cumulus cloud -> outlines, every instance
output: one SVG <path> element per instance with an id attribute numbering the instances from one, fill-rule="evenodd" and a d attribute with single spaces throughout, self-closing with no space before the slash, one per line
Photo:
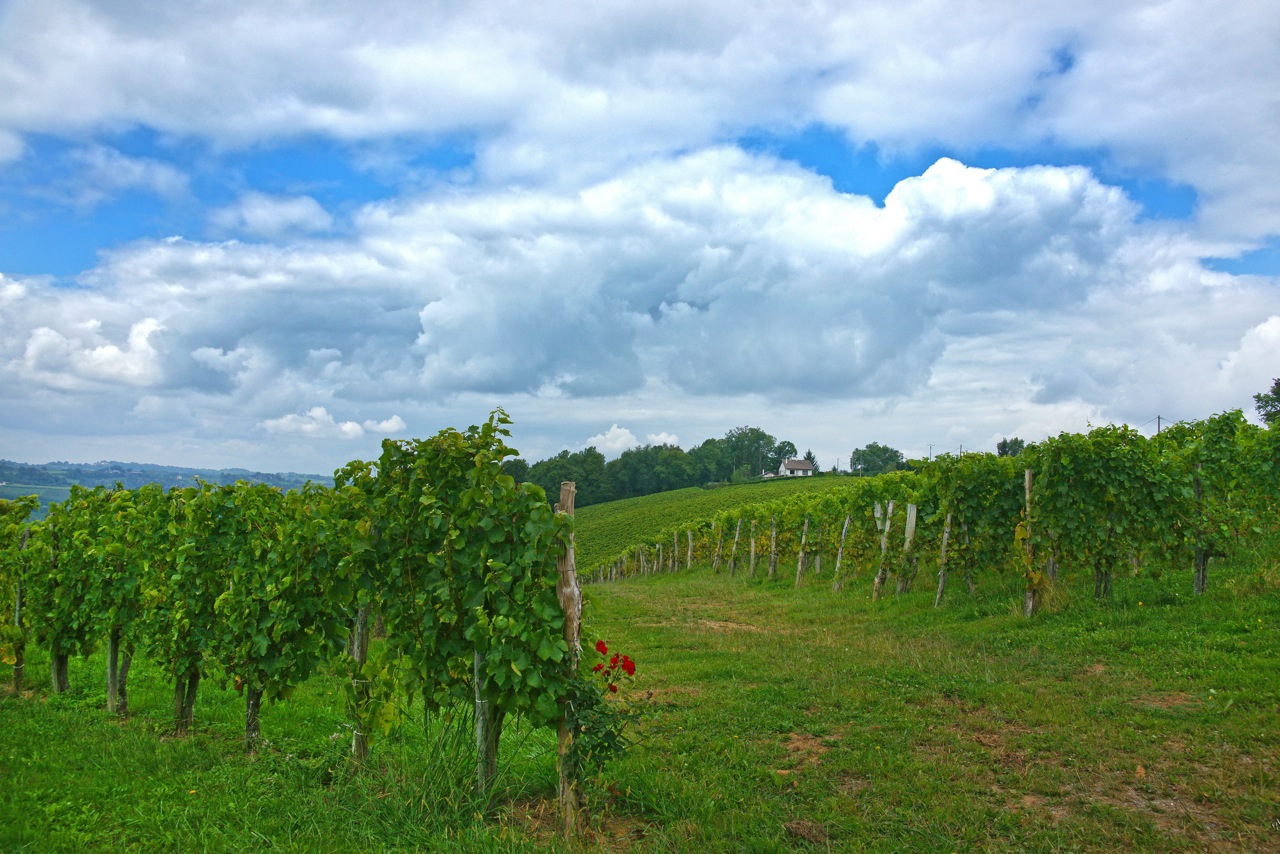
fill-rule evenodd
<path id="1" fill-rule="evenodd" d="M 267 432 L 320 438 L 337 437 L 348 439 L 356 439 L 362 437 L 366 431 L 381 433 L 394 433 L 405 429 L 405 422 L 397 415 L 380 422 L 371 420 L 360 423 L 353 421 L 337 421 L 324 406 L 314 406 L 302 414 L 292 413 L 276 418 L 264 420 L 261 425 Z"/>
<path id="2" fill-rule="evenodd" d="M 622 427 L 615 423 L 607 431 L 590 437 L 587 441 L 587 446 L 593 446 L 608 458 L 615 458 L 624 451 L 637 446 L 639 443 L 635 436 L 629 429 Z"/>
<path id="3" fill-rule="evenodd" d="M 1224 407 L 1266 378 L 1274 283 L 1208 271 L 1198 261 L 1204 244 L 1169 226 L 1140 221 L 1134 203 L 1081 167 L 976 169 L 949 158 L 902 182 L 878 205 L 787 163 L 721 146 L 643 165 L 584 188 L 466 190 L 368 206 L 354 217 L 354 235 L 284 247 L 236 242 L 150 241 L 119 248 L 71 289 L 33 280 L 6 280 L 0 293 L 0 319 L 10 331 L 0 343 L 0 397 L 33 385 L 50 389 L 64 408 L 102 405 L 81 395 L 90 384 L 146 388 L 195 408 L 210 426 L 230 412 L 273 435 L 338 439 L 419 429 L 439 414 L 467 406 L 461 420 L 516 400 L 533 413 L 555 406 L 564 447 L 597 429 L 602 411 L 620 420 L 589 440 L 607 453 L 668 438 L 666 424 L 700 440 L 768 412 L 807 412 L 819 406 L 870 407 L 881 414 L 921 396 L 967 393 L 975 411 L 986 401 L 1023 400 L 1028 413 L 1066 408 L 1120 418 L 1180 415 L 1192 406 L 1184 379 L 1195 376 Z M 336 407 L 348 412 L 374 407 L 404 412 L 387 420 L 334 418 Z M 689 414 L 706 406 L 728 422 L 714 425 Z M 809 445 L 784 424 L 774 432 Z M 1231 358 L 1230 382 L 1219 366 Z"/>
<path id="4" fill-rule="evenodd" d="M 329 231 L 333 225 L 332 216 L 314 199 L 308 196 L 275 197 L 256 192 L 243 195 L 235 205 L 217 209 L 210 214 L 211 225 L 220 232 L 240 234 L 252 237 L 277 239 L 289 236 Z"/>
<path id="5" fill-rule="evenodd" d="M 78 201 L 81 205 L 90 206 L 122 192 L 134 190 L 171 198 L 184 194 L 188 188 L 188 177 L 170 164 L 151 158 L 131 157 L 107 146 L 95 145 L 73 151 L 70 156 L 80 171 L 78 178 Z"/>
<path id="6" fill-rule="evenodd" d="M 27 376 L 57 388 L 74 389 L 88 382 L 114 383 L 136 386 L 148 386 L 156 383 L 163 373 L 158 351 L 151 342 L 151 336 L 164 328 L 155 318 L 147 317 L 131 325 L 124 347 L 105 340 L 98 321 L 92 320 L 82 323 L 71 337 L 46 326 L 32 330 L 26 340 L 23 363 Z"/>
<path id="7" fill-rule="evenodd" d="M 394 415 L 382 421 L 367 420 L 363 423 L 363 427 L 366 431 L 377 433 L 390 434 L 402 432 L 407 428 L 406 422 L 398 415 Z"/>
<path id="8" fill-rule="evenodd" d="M 652 445 L 666 445 L 679 446 L 679 439 L 677 435 L 665 432 L 647 434 L 646 438 L 647 442 Z"/>
<path id="9" fill-rule="evenodd" d="M 97 4 L 75 0 L 13 0 L 0 26 L 0 134 L 11 159 L 22 135 L 138 126 L 245 147 L 310 134 L 351 141 L 464 136 L 474 139 L 477 169 L 489 182 L 588 183 L 627 165 L 712 144 L 754 127 L 791 129 L 819 121 L 861 144 L 911 151 L 940 146 L 962 151 L 1039 143 L 1101 151 L 1119 167 L 1193 186 L 1200 195 L 1203 216 L 1220 235 L 1246 240 L 1280 231 L 1280 191 L 1273 180 L 1280 154 L 1270 141 L 1280 120 L 1280 72 L 1270 60 L 1280 28 L 1280 11 L 1248 0 L 1219 3 L 1208 26 L 1202 4 L 1187 0 L 1117 4 L 1096 0 L 1025 4 L 971 3 L 960 13 L 933 0 L 810 7 L 781 2 L 577 3 L 556 12 L 503 0 L 448 6 L 393 1 L 371 17 L 360 3 L 332 2 L 299 15 L 287 4 L 181 5 L 161 11 L 139 2 Z"/>

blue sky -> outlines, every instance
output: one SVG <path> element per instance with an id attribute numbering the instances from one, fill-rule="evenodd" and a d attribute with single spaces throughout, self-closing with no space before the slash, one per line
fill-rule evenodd
<path id="1" fill-rule="evenodd" d="M 320 472 L 377 452 L 378 441 L 476 422 L 497 405 L 514 415 L 517 443 L 531 459 L 593 443 L 610 455 L 642 442 L 694 443 L 749 423 L 815 451 L 826 468 L 872 440 L 915 454 L 1119 422 L 1198 417 L 1249 404 L 1280 370 L 1280 69 L 1274 61 L 1280 13 L 1255 3 L 1223 3 L 1208 23 L 1198 3 L 1029 2 L 1012 16 L 1006 3 L 884 2 L 831 11 L 785 3 L 575 4 L 554 11 L 494 0 L 429 10 L 417 3 L 310 2 L 298 10 L 251 0 L 207 6 L 12 0 L 0 13 L 0 453 L 25 461 L 118 459 Z"/>

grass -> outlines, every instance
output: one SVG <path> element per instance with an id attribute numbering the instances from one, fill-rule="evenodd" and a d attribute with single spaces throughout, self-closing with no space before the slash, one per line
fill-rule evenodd
<path id="1" fill-rule="evenodd" d="M 633 748 L 589 789 L 592 822 L 589 849 L 652 851 L 1259 851 L 1280 849 L 1280 668 L 1280 566 L 1275 549 L 1263 549 L 1234 565 L 1215 564 L 1207 596 L 1190 595 L 1190 575 L 1117 579 L 1112 602 L 1095 603 L 1083 580 L 1058 591 L 1048 611 L 1028 622 L 1017 615 L 1020 595 L 1013 579 L 985 578 L 974 597 L 957 584 L 936 612 L 927 588 L 872 604 L 865 569 L 834 595 L 827 579 L 808 577 L 801 588 L 697 570 L 587 588 L 588 645 L 598 637 L 637 660 L 640 672 L 624 692 L 645 710 Z M 193 737 L 167 737 L 169 685 L 143 663 L 131 679 L 132 720 L 119 724 L 104 715 L 100 656 L 73 665 L 70 694 L 0 698 L 0 850 L 201 849 L 527 851 L 555 849 L 553 744 L 549 732 L 505 735 L 503 788 L 492 806 L 471 796 L 469 732 L 435 722 L 428 739 L 420 722 L 377 744 L 371 768 L 357 772 L 346 761 L 346 731 L 334 683 L 319 676 L 263 716 L 267 748 L 254 759 L 240 752 L 243 708 L 238 694 L 203 685 Z M 33 655 L 30 676 L 42 678 L 46 661 Z M 455 758 L 426 759 L 432 749 Z"/>

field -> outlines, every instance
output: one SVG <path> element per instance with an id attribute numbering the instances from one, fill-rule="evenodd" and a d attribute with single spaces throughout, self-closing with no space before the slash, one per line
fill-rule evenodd
<path id="1" fill-rule="evenodd" d="M 1018 580 L 986 577 L 972 597 L 959 584 L 936 612 L 928 588 L 872 604 L 865 568 L 838 595 L 826 579 L 810 576 L 799 589 L 699 570 L 587 588 L 588 644 L 598 637 L 636 659 L 640 670 L 623 692 L 643 713 L 631 752 L 612 765 L 590 793 L 593 818 L 587 849 L 646 851 L 1280 851 L 1280 668 L 1280 561 L 1273 543 L 1235 564 L 1215 563 L 1208 595 L 1193 597 L 1189 578 L 1117 578 L 1114 600 L 1097 604 L 1083 583 L 1060 588 L 1044 613 L 1029 621 L 1018 616 Z M 0 850 L 25 850 L 554 850 L 554 829 L 554 747 L 548 731 L 504 736 L 502 788 L 493 804 L 478 804 L 469 792 L 469 733 L 426 740 L 421 721 L 376 744 L 369 769 L 352 768 L 337 684 L 320 676 L 263 715 L 267 747 L 254 759 L 241 753 L 243 702 L 236 692 L 203 685 L 192 737 L 169 737 L 171 689 L 155 669 L 140 662 L 131 681 L 132 719 L 118 724 L 103 712 L 102 656 L 73 663 L 70 695 L 45 695 L 47 658 L 34 651 L 28 668 L 35 694 L 0 698 Z"/>
<path id="2" fill-rule="evenodd" d="M 748 504 L 769 501 L 803 492 L 817 492 L 850 485 L 848 477 L 829 476 L 781 478 L 748 483 L 720 485 L 708 488 L 693 487 L 590 506 L 578 510 L 575 519 L 577 562 L 581 571 L 588 571 L 598 564 L 615 556 L 629 546 L 648 541 L 655 535 L 673 526 L 710 517 L 720 511 Z"/>

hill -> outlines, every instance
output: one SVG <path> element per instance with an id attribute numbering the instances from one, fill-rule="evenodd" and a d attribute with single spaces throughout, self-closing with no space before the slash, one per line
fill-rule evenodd
<path id="1" fill-rule="evenodd" d="M 746 483 L 687 488 L 589 506 L 575 513 L 575 546 L 579 571 L 588 571 L 632 545 L 642 542 L 675 525 L 707 518 L 723 510 L 743 505 L 766 501 L 803 491 L 823 491 L 849 485 L 848 477 L 828 475 L 818 477 L 782 478 Z"/>
<path id="2" fill-rule="evenodd" d="M 236 468 L 230 469 L 203 469 L 130 462 L 104 461 L 86 464 L 65 462 L 29 464 L 0 459 L 0 500 L 36 494 L 41 500 L 41 516 L 48 504 L 65 500 L 71 486 L 112 486 L 118 483 L 129 490 L 150 484 L 158 484 L 165 489 L 190 486 L 201 480 L 211 483 L 233 483 L 239 480 L 269 484 L 286 490 L 299 488 L 308 481 L 331 484 L 332 476 L 292 473 L 265 473 Z"/>

